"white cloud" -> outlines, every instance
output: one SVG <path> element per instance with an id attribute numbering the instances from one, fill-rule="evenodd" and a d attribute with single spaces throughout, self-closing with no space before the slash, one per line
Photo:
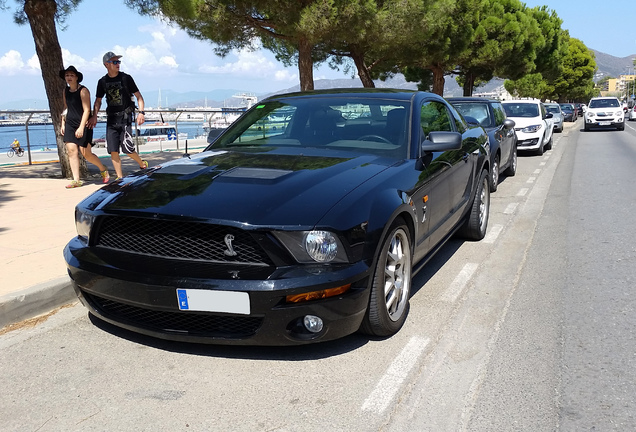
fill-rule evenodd
<path id="1" fill-rule="evenodd" d="M 264 56 L 262 51 L 253 51 L 248 49 L 244 49 L 236 52 L 237 61 L 231 62 L 227 62 L 220 66 L 203 65 L 199 67 L 199 72 L 207 74 L 215 74 L 230 75 L 234 77 L 269 79 L 273 79 L 277 81 L 292 81 L 296 79 L 297 75 L 291 73 L 287 70 L 280 68 L 279 64 L 268 59 Z"/>
<path id="2" fill-rule="evenodd" d="M 22 72 L 22 69 L 25 65 L 19 52 L 14 50 L 10 50 L 1 57 L 0 58 L 0 72 L 4 75 L 15 75 Z"/>

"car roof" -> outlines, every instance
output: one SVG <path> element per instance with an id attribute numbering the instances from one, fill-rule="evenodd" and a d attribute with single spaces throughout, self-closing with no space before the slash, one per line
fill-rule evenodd
<path id="1" fill-rule="evenodd" d="M 498 103 L 501 101 L 494 99 L 490 98 L 474 97 L 448 97 L 450 98 L 445 98 L 447 101 L 452 102 L 458 101 L 465 102 L 494 102 Z"/>
<path id="2" fill-rule="evenodd" d="M 378 88 L 336 88 L 334 89 L 329 89 L 287 93 L 272 95 L 264 100 L 273 100 L 285 98 L 332 96 L 362 96 L 372 98 L 384 98 L 388 96 L 395 99 L 404 100 L 410 100 L 417 94 L 422 94 L 441 99 L 441 97 L 433 93 L 421 92 L 415 90 Z"/>
<path id="3" fill-rule="evenodd" d="M 542 102 L 541 101 L 534 99 L 513 99 L 515 100 L 510 100 L 502 101 L 502 103 L 530 103 L 539 104 Z"/>

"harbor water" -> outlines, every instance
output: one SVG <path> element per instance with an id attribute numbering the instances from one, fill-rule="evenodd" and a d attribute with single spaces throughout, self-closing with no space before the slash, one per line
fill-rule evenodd
<path id="1" fill-rule="evenodd" d="M 52 123 L 47 125 L 30 125 L 28 129 L 31 152 L 56 150 L 56 139 Z M 0 152 L 6 152 L 10 147 L 13 142 L 13 140 L 17 138 L 23 148 L 27 150 L 27 142 L 26 129 L 24 125 L 18 126 L 4 126 L 0 127 Z M 207 134 L 204 130 L 202 122 L 178 122 L 178 129 L 179 133 L 187 133 L 189 139 L 201 136 Z M 106 123 L 98 123 L 94 130 L 93 139 L 104 137 L 106 132 Z"/>

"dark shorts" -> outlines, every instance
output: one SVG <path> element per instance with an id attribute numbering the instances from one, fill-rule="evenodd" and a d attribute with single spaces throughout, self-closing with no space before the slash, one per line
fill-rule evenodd
<path id="1" fill-rule="evenodd" d="M 81 147 L 86 148 L 90 143 L 92 146 L 93 134 L 93 129 L 84 128 L 84 133 L 82 138 L 76 138 L 75 135 L 76 128 L 70 125 L 66 125 L 63 139 L 65 143 L 74 143 Z"/>
<path id="2" fill-rule="evenodd" d="M 109 153 L 118 152 L 122 152 L 128 154 L 135 152 L 136 150 L 134 143 L 132 132 L 132 117 L 127 115 L 127 118 L 114 116 L 114 117 L 109 116 L 107 120 L 106 135 L 106 140 L 107 150 Z"/>

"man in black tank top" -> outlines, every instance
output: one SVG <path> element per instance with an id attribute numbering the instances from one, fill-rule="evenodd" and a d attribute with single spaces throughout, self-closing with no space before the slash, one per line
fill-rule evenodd
<path id="1" fill-rule="evenodd" d="M 93 131 L 86 126 L 90 116 L 90 94 L 88 89 L 80 84 L 84 75 L 73 66 L 69 66 L 68 68 L 59 72 L 59 76 L 67 83 L 63 96 L 64 104 L 61 126 L 61 133 L 66 146 L 73 177 L 72 182 L 65 188 L 75 188 L 83 185 L 80 175 L 78 146 L 85 159 L 98 167 L 104 183 L 109 181 L 108 170 L 91 150 Z"/>
<path id="2" fill-rule="evenodd" d="M 89 127 L 94 127 L 97 122 L 97 115 L 101 106 L 102 97 L 106 96 L 107 106 L 107 118 L 106 141 L 107 149 L 110 154 L 118 179 L 123 177 L 121 160 L 119 155 L 120 151 L 128 155 L 139 164 L 140 169 L 148 168 L 148 162 L 141 159 L 136 151 L 132 136 L 132 124 L 135 105 L 132 100 L 132 95 L 136 97 L 139 109 L 136 119 L 138 125 L 145 123 L 144 100 L 132 77 L 124 72 L 120 72 L 121 56 L 109 51 L 103 57 L 103 62 L 108 72 L 98 81 L 93 113 L 89 121 Z"/>

